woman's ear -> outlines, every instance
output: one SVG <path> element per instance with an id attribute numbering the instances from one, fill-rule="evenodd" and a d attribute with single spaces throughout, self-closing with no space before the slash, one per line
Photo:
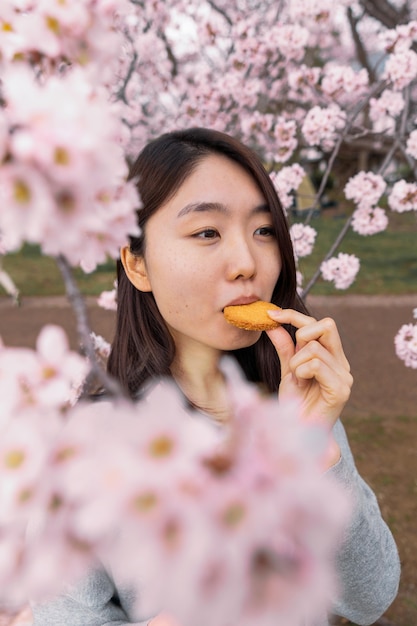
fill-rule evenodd
<path id="1" fill-rule="evenodd" d="M 124 246 L 120 252 L 120 257 L 126 274 L 131 283 L 139 290 L 143 292 L 148 292 L 152 291 L 151 285 L 148 276 L 144 257 L 134 255 L 130 250 L 129 246 Z"/>

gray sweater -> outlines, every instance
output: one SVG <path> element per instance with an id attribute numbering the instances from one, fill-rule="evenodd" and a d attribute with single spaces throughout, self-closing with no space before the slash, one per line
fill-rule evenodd
<path id="1" fill-rule="evenodd" d="M 400 565 L 397 549 L 391 533 L 381 516 L 375 494 L 358 474 L 342 423 L 338 421 L 334 428 L 334 434 L 342 453 L 340 461 L 328 471 L 351 494 L 354 504 L 354 513 L 338 554 L 337 567 L 339 578 L 340 596 L 333 601 L 332 613 L 342 616 L 361 626 L 370 626 L 384 613 L 397 594 L 400 574 Z M 34 626 L 123 626 L 127 624 L 145 626 L 153 616 L 133 614 L 134 598 L 132 593 L 118 586 L 108 573 L 101 569 L 92 572 L 77 586 L 68 593 L 46 604 L 33 606 Z M 329 626 L 329 616 L 323 616 L 322 620 L 307 626 Z"/>

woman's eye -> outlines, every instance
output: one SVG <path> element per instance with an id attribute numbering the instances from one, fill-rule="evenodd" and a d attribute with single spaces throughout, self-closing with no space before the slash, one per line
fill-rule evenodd
<path id="1" fill-rule="evenodd" d="M 197 233 L 193 236 L 202 239 L 214 239 L 219 236 L 219 234 L 217 230 L 209 228 L 207 228 Z"/>
<path id="2" fill-rule="evenodd" d="M 275 231 L 273 227 L 271 226 L 262 226 L 255 230 L 255 235 L 259 235 L 263 237 L 271 237 L 275 236 Z"/>

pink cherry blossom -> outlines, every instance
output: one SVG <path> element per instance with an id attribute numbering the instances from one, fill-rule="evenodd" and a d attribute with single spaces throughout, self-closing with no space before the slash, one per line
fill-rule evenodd
<path id="1" fill-rule="evenodd" d="M 394 339 L 395 350 L 396 354 L 404 363 L 406 367 L 417 369 L 417 324 L 403 324 Z"/>
<path id="2" fill-rule="evenodd" d="M 369 172 L 362 171 L 350 178 L 348 182 L 345 186 L 344 191 L 346 198 L 353 200 L 360 209 L 373 207 L 378 201 L 384 192 L 386 187 L 386 183 L 382 176 Z"/>
<path id="3" fill-rule="evenodd" d="M 300 21 L 310 27 L 319 27 L 326 29 L 334 16 L 336 5 L 332 0 L 310 0 L 307 2 L 304 0 L 292 0 L 288 7 L 290 18 L 296 22 Z M 346 0 L 342 0 L 339 4 L 343 4 Z"/>
<path id="4" fill-rule="evenodd" d="M 360 267 L 360 260 L 354 255 L 343 253 L 339 253 L 337 257 L 333 257 L 322 263 L 320 267 L 322 276 L 327 281 L 333 281 L 336 289 L 346 289 L 351 286 L 355 279 Z"/>
<path id="5" fill-rule="evenodd" d="M 111 310 L 115 311 L 117 308 L 117 286 L 115 285 L 114 289 L 109 291 L 103 291 L 100 295 L 97 301 L 98 305 L 103 308 L 107 310 Z"/>
<path id="6" fill-rule="evenodd" d="M 400 91 L 410 84 L 417 76 L 417 54 L 412 50 L 405 50 L 392 54 L 387 61 L 385 67 L 385 75 L 392 83 L 394 89 Z"/>
<path id="7" fill-rule="evenodd" d="M 302 100 L 311 98 L 317 88 L 317 87 L 321 74 L 320 68 L 314 67 L 312 68 L 303 64 L 301 66 L 294 68 L 288 68 L 288 84 L 290 88 L 290 95 L 295 98 L 301 98 Z"/>
<path id="8" fill-rule="evenodd" d="M 400 24 L 395 29 L 391 29 L 382 33 L 380 37 L 384 46 L 387 51 L 391 52 L 395 51 L 396 52 L 406 51 L 410 49 L 413 43 L 417 38 L 417 21 L 413 20 L 406 24 Z"/>
<path id="9" fill-rule="evenodd" d="M 411 155 L 413 158 L 417 160 L 417 130 L 415 130 L 411 132 L 407 141 L 406 148 L 407 153 Z"/>
<path id="10" fill-rule="evenodd" d="M 303 58 L 306 46 L 309 38 L 309 34 L 307 29 L 296 24 L 286 25 L 279 26 L 274 30 L 275 36 L 275 41 L 281 53 L 287 60 L 289 59 L 299 61 Z"/>
<path id="11" fill-rule="evenodd" d="M 404 180 L 400 180 L 393 185 L 391 192 L 388 197 L 388 201 L 390 208 L 394 211 L 401 213 L 406 211 L 417 210 L 417 183 L 409 183 Z"/>
<path id="12" fill-rule="evenodd" d="M 36 351 L 25 348 L 11 348 L 3 347 L 0 351 L 0 391 L 3 399 L 0 408 L 0 424 L 7 424 L 14 415 L 30 410 L 42 407 L 44 411 L 57 409 L 61 410 L 65 409 L 71 396 L 74 385 L 78 385 L 80 380 L 86 376 L 89 367 L 85 359 L 69 349 L 68 341 L 64 331 L 59 327 L 51 325 L 44 327 L 38 335 Z"/>
<path id="13" fill-rule="evenodd" d="M 369 114 L 371 119 L 374 123 L 378 122 L 381 117 L 389 116 L 396 118 L 403 110 L 405 103 L 402 93 L 397 91 L 385 89 L 379 98 L 370 98 L 370 110 Z"/>
<path id="14" fill-rule="evenodd" d="M 361 235 L 373 235 L 383 231 L 388 227 L 388 218 L 384 209 L 377 207 L 366 207 L 356 209 L 353 215 L 352 223 L 351 224 L 354 231 Z"/>
<path id="15" fill-rule="evenodd" d="M 297 163 L 290 166 L 286 166 L 282 168 L 277 172 L 275 171 L 271 172 L 270 176 L 284 209 L 289 209 L 293 203 L 294 199 L 291 193 L 296 190 L 297 190 L 306 174 L 304 169 Z"/>
<path id="16" fill-rule="evenodd" d="M 316 106 L 309 110 L 302 125 L 302 132 L 308 144 L 320 146 L 325 150 L 330 150 L 334 145 L 336 140 L 337 132 L 344 128 L 346 121 L 346 114 L 338 105 L 334 104 L 326 108 Z"/>
<path id="17" fill-rule="evenodd" d="M 276 120 L 273 133 L 276 140 L 276 148 L 273 154 L 273 160 L 277 163 L 285 162 L 291 157 L 298 144 L 296 137 L 297 126 L 294 120 L 286 120 L 281 117 Z"/>
<path id="18" fill-rule="evenodd" d="M 310 255 L 312 252 L 317 234 L 317 231 L 309 225 L 305 225 L 301 223 L 294 223 L 290 229 L 290 233 L 296 259 Z"/>
<path id="19" fill-rule="evenodd" d="M 88 272 L 106 260 L 107 255 L 116 257 L 128 234 L 139 233 L 135 211 L 140 203 L 133 182 L 126 183 L 127 167 L 120 141 L 119 122 L 105 91 L 92 88 L 83 72 L 75 70 L 63 78 L 52 77 L 43 85 L 36 84 L 28 71 L 14 70 L 5 76 L 6 111 L 11 123 L 16 126 L 11 145 L 11 161 L 2 168 L 0 174 L 0 193 L 9 210 L 0 214 L 0 227 L 7 246 L 11 249 L 19 247 L 23 241 L 39 243 L 45 253 L 54 256 L 63 254 L 72 265 L 82 265 Z"/>
<path id="20" fill-rule="evenodd" d="M 323 72 L 323 77 L 321 83 L 321 87 L 326 96 L 330 98 L 338 97 L 343 102 L 351 100 L 358 97 L 365 92 L 369 84 L 369 79 L 367 71 L 363 69 L 356 73 L 352 67 L 337 65 L 333 63 L 327 63 Z"/>
<path id="21" fill-rule="evenodd" d="M 9 548 L 19 547 L 20 560 L 2 559 L 0 549 L 0 581 L 12 598 L 23 590 L 35 597 L 58 590 L 63 569 L 67 580 L 79 575 L 96 556 L 111 564 L 114 577 L 128 576 L 130 584 L 140 585 L 142 610 L 154 613 L 163 608 L 185 626 L 198 623 L 209 626 L 231 619 L 236 623 L 276 623 L 278 616 L 287 625 L 298 624 L 303 614 L 318 615 L 331 599 L 334 577 L 330 564 L 348 514 L 347 499 L 337 486 L 323 477 L 320 463 L 328 442 L 328 433 L 297 418 L 297 406 L 264 399 L 227 367 L 236 419 L 225 429 L 215 428 L 206 417 L 190 414 L 177 390 L 169 383 L 161 382 L 142 403 L 135 404 L 122 400 L 97 404 L 81 403 L 69 411 L 59 429 L 38 429 L 36 419 L 31 423 L 34 430 L 14 421 L 0 447 L 0 459 L 4 459 L 15 478 L 0 489 L 0 499 L 8 506 L 1 511 L 10 528 Z M 20 533 L 28 517 L 29 509 L 35 514 L 24 544 Z M 41 341 L 40 351 L 49 355 L 48 336 Z M 264 564 L 269 564 L 261 577 L 256 565 L 261 557 Z M 19 493 L 29 490 L 29 500 L 19 504 Z M 287 576 L 280 564 L 291 564 L 291 576 Z M 130 558 L 133 550 L 141 555 L 140 560 Z M 123 533 L 118 532 L 123 518 Z"/>

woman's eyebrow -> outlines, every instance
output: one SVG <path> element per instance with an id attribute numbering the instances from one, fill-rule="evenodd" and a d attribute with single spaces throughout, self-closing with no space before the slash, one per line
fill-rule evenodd
<path id="1" fill-rule="evenodd" d="M 185 205 L 179 212 L 177 216 L 179 218 L 189 214 L 193 212 L 217 212 L 225 214 L 229 212 L 229 210 L 227 206 L 221 203 L 213 202 L 197 202 Z M 252 214 L 263 213 L 270 213 L 270 208 L 265 202 L 253 208 L 251 211 Z"/>

